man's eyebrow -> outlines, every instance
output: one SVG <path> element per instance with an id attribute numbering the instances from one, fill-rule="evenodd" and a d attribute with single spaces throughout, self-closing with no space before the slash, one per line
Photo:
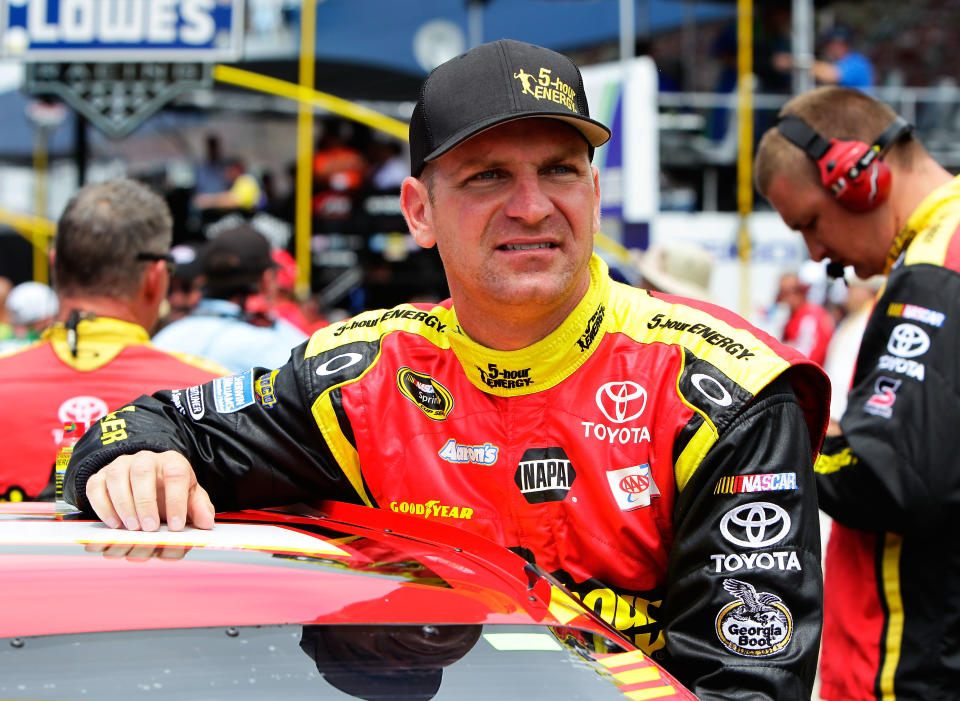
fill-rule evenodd
<path id="1" fill-rule="evenodd" d="M 466 170 L 473 170 L 479 168 L 485 170 L 496 169 L 516 162 L 515 159 L 501 157 L 491 153 L 486 153 L 464 160 L 454 173 L 460 173 Z M 541 167 L 576 158 L 581 154 L 578 147 L 570 147 L 557 150 L 539 159 L 539 166 Z"/>

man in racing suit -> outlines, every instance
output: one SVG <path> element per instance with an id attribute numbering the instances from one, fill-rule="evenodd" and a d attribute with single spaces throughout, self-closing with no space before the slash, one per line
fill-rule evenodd
<path id="1" fill-rule="evenodd" d="M 225 368 L 196 357 L 159 350 L 151 345 L 148 330 L 156 324 L 169 281 L 168 254 L 172 238 L 172 220 L 166 202 L 146 186 L 133 180 L 120 179 L 87 185 L 76 193 L 66 207 L 58 223 L 54 261 L 55 286 L 59 303 L 59 318 L 36 343 L 0 358 L 0 412 L 5 430 L 4 449 L 0 454 L 0 500 L 54 499 L 53 466 L 65 423 L 74 422 L 84 429 L 137 394 L 173 387 L 186 387 L 227 373 Z"/>
<path id="2" fill-rule="evenodd" d="M 960 501 L 960 475 L 952 433 L 960 423 L 960 369 L 956 361 L 960 327 L 960 181 L 936 163 L 913 136 L 911 128 L 884 105 L 856 91 L 825 87 L 792 99 L 781 113 L 801 119 L 814 134 L 776 128 L 764 135 L 757 153 L 757 185 L 790 226 L 803 232 L 812 257 L 854 266 L 858 277 L 889 274 L 865 330 L 845 413 L 838 425 L 832 424 L 816 469 L 820 505 L 835 521 L 827 546 L 821 697 L 831 700 L 890 699 L 955 699 L 960 691 L 960 614 L 955 604 L 960 596 L 960 552 L 955 535 Z M 833 169 L 845 180 L 838 188 Z"/>
<path id="3" fill-rule="evenodd" d="M 156 529 L 160 517 L 179 530 L 188 516 L 199 528 L 213 526 L 211 498 L 219 510 L 323 499 L 350 501 L 456 524 L 510 548 L 566 583 L 573 592 L 703 698 L 809 699 L 819 642 L 821 581 L 812 459 L 826 425 L 829 386 L 819 368 L 725 309 L 614 283 L 591 247 L 599 223 L 599 183 L 589 154 L 610 132 L 589 118 L 578 69 L 564 56 L 525 43 L 502 41 L 483 45 L 440 67 L 428 78 L 411 122 L 412 173 L 400 198 L 417 243 L 439 246 L 453 298 L 439 305 L 408 305 L 368 312 L 319 330 L 278 370 L 256 369 L 183 391 L 157 393 L 106 416 L 77 446 L 67 477 L 68 500 L 116 527 Z M 464 85 L 485 98 L 456 102 Z M 531 86 L 521 75 L 540 76 L 553 87 Z"/>

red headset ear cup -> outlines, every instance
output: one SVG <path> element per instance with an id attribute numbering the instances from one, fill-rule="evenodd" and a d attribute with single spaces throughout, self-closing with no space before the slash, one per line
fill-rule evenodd
<path id="1" fill-rule="evenodd" d="M 823 184 L 845 208 L 857 212 L 864 212 L 872 210 L 884 201 L 889 193 L 892 178 L 889 167 L 879 156 L 873 157 L 865 167 L 861 166 L 861 161 L 870 151 L 871 147 L 864 142 L 831 140 L 829 149 L 817 162 Z"/>

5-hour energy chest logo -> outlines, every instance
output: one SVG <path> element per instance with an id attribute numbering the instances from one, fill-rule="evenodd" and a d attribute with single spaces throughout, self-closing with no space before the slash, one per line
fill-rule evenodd
<path id="1" fill-rule="evenodd" d="M 510 389 L 527 387 L 534 384 L 531 374 L 531 368 L 515 369 L 500 368 L 495 363 L 488 363 L 486 370 L 477 366 L 480 376 L 480 380 L 489 387 L 494 388 Z"/>
<path id="2" fill-rule="evenodd" d="M 664 328 L 689 333 L 702 337 L 705 342 L 717 347 L 739 360 L 747 360 L 757 354 L 748 349 L 745 344 L 712 328 L 704 323 L 685 321 L 681 319 L 672 319 L 661 313 L 656 313 L 647 324 L 648 329 Z"/>

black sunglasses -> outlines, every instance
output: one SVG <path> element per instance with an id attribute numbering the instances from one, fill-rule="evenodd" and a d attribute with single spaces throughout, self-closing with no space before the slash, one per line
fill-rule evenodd
<path id="1" fill-rule="evenodd" d="M 162 253 L 139 252 L 136 255 L 136 260 L 141 261 L 155 261 L 162 260 L 175 265 L 175 259 L 170 253 L 160 254 Z"/>
<path id="2" fill-rule="evenodd" d="M 175 258 L 169 252 L 164 254 L 147 252 L 138 252 L 135 257 L 137 261 L 158 261 L 163 260 L 166 264 L 167 270 L 170 276 L 174 275 L 176 264 Z"/>

